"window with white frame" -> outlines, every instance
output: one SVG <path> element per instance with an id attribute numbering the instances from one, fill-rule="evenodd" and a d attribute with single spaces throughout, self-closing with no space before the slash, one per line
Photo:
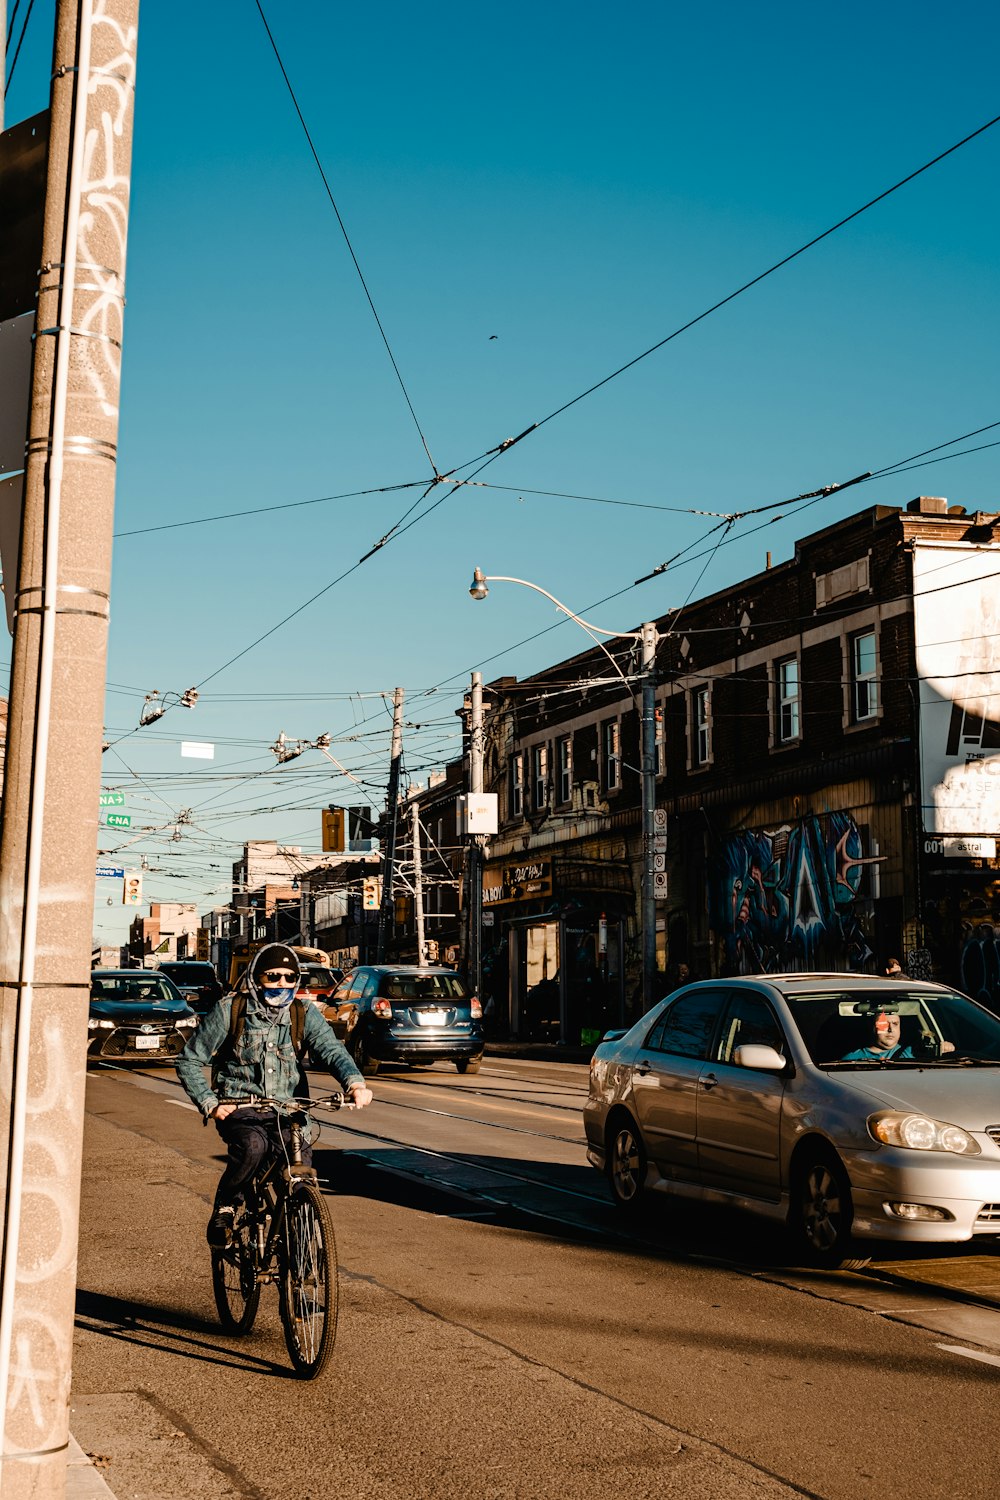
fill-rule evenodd
<path id="1" fill-rule="evenodd" d="M 561 804 L 569 803 L 572 795 L 572 774 L 573 770 L 572 749 L 572 737 L 567 735 L 560 738 L 557 742 L 557 801 Z"/>
<path id="2" fill-rule="evenodd" d="M 510 817 L 522 817 L 524 810 L 524 759 L 523 752 L 517 752 L 511 757 L 510 774 Z"/>
<path id="3" fill-rule="evenodd" d="M 657 706 L 654 713 L 655 737 L 655 773 L 658 777 L 666 774 L 666 747 L 665 724 L 665 714 L 663 706 Z"/>
<path id="4" fill-rule="evenodd" d="M 605 791 L 611 791 L 619 789 L 621 785 L 621 749 L 620 724 L 617 719 L 606 720 L 602 726 Z"/>
<path id="5" fill-rule="evenodd" d="M 797 740 L 800 736 L 800 679 L 798 658 L 793 656 L 777 661 L 775 674 L 776 694 L 776 729 L 778 742 L 783 744 Z"/>
<path id="6" fill-rule="evenodd" d="M 532 753 L 532 761 L 533 781 L 532 788 L 533 806 L 536 811 L 544 810 L 548 805 L 549 753 L 547 745 L 534 746 Z"/>
<path id="7" fill-rule="evenodd" d="M 691 697 L 691 720 L 692 734 L 691 739 L 692 763 L 696 766 L 703 766 L 709 764 L 711 757 L 710 693 L 707 684 L 693 690 Z"/>
<path id="8" fill-rule="evenodd" d="M 853 722 L 859 723 L 876 717 L 878 711 L 876 638 L 874 628 L 851 637 L 851 710 Z"/>

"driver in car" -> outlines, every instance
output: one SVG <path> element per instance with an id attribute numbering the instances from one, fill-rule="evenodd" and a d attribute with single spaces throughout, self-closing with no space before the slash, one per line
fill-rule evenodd
<path id="1" fill-rule="evenodd" d="M 868 1046 L 856 1049 L 844 1055 L 842 1061 L 860 1061 L 919 1060 L 934 1052 L 934 1038 L 930 1033 L 925 1033 L 920 1046 L 916 1049 L 911 1045 L 901 1046 L 901 1020 L 898 1012 L 880 1010 L 874 1018 L 873 1039 Z M 941 1051 L 954 1051 L 954 1044 L 945 1040 L 941 1045 Z"/>

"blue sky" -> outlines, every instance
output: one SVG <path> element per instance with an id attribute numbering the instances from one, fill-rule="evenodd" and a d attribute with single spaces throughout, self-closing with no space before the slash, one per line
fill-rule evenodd
<path id="1" fill-rule="evenodd" d="M 416 780 L 455 754 L 459 693 L 472 668 L 522 676 L 580 650 L 586 640 L 572 624 L 518 648 L 556 614 L 530 591 L 499 585 L 477 606 L 466 595 L 472 567 L 532 579 L 582 613 L 706 533 L 711 521 L 690 511 L 742 511 L 878 468 L 997 420 L 999 125 L 523 441 L 481 474 L 494 488 L 462 488 L 233 666 L 217 669 L 361 558 L 421 491 L 372 495 L 128 537 L 116 541 L 107 716 L 111 739 L 135 727 L 144 694 L 206 684 L 195 711 L 177 710 L 105 754 L 105 786 L 125 789 L 137 839 L 128 856 L 148 855 L 147 898 L 219 904 L 242 839 L 267 836 L 318 848 L 318 808 L 351 792 L 315 750 L 278 771 L 266 748 L 278 734 L 347 736 L 332 751 L 383 800 L 390 715 L 378 693 L 407 689 L 407 767 Z M 566 3 L 355 7 L 265 0 L 264 9 L 435 463 L 445 472 L 538 421 L 1000 112 L 995 5 L 845 4 L 838 7 Z M 177 7 L 145 0 L 141 10 L 117 517 L 118 532 L 426 479 L 430 469 L 253 0 L 215 0 L 186 34 Z M 971 508 L 997 509 L 997 452 L 992 448 L 851 490 L 752 536 L 744 522 L 698 580 L 704 559 L 627 592 L 591 614 L 608 628 L 627 627 L 791 554 L 795 538 L 866 505 L 940 493 Z M 6 106 L 10 123 L 46 104 L 52 4 L 37 0 Z M 105 941 L 118 941 L 130 916 L 99 893 L 95 922 Z M 181 737 L 216 742 L 213 763 L 180 759 Z M 541 489 L 676 509 L 642 509 L 530 494 Z M 194 816 L 172 837 L 182 807 Z"/>

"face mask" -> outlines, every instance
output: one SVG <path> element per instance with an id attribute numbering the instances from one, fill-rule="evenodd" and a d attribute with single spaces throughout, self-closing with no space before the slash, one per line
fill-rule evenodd
<path id="1" fill-rule="evenodd" d="M 296 991 L 289 987 L 261 987 L 259 994 L 265 1005 L 274 1008 L 279 1008 L 290 1004 Z"/>

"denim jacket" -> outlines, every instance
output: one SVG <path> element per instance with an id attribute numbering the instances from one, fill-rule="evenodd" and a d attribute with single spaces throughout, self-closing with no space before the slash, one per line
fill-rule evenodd
<path id="1" fill-rule="evenodd" d="M 207 1118 L 218 1103 L 227 1098 L 255 1096 L 288 1099 L 295 1097 L 299 1078 L 299 1063 L 295 1055 L 287 1010 L 283 1020 L 278 1021 L 248 996 L 242 1032 L 233 1053 L 222 1061 L 213 1089 L 206 1080 L 204 1070 L 228 1040 L 232 997 L 226 995 L 203 1018 L 176 1061 L 176 1071 L 187 1094 Z M 345 1089 L 365 1082 L 350 1055 L 312 1005 L 306 1001 L 304 1039 L 308 1054 L 325 1064 L 336 1081 Z"/>

